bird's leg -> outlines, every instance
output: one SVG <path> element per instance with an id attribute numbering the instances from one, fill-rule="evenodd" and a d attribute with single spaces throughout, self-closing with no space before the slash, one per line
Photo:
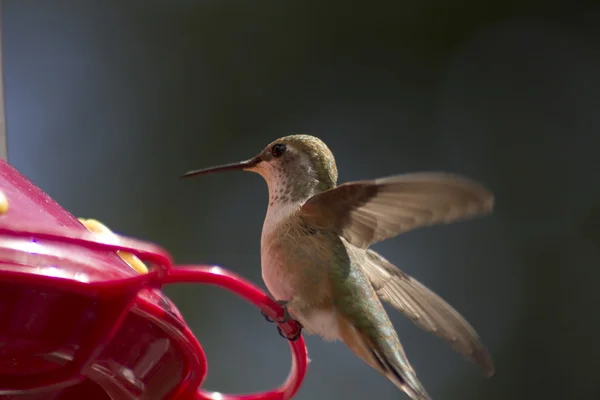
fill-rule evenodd
<path id="1" fill-rule="evenodd" d="M 291 337 L 286 335 L 279 326 L 277 328 L 279 335 L 285 338 L 290 341 L 294 341 L 298 339 L 301 335 L 302 330 L 303 326 L 297 321 L 293 319 L 288 310 L 288 304 L 291 302 L 288 300 L 276 300 L 276 303 L 281 306 L 284 310 L 284 317 L 280 320 L 276 321 L 270 318 L 265 312 L 261 311 L 261 313 L 268 322 L 272 322 L 283 323 L 293 320 L 297 325 L 299 329 L 297 333 Z"/>

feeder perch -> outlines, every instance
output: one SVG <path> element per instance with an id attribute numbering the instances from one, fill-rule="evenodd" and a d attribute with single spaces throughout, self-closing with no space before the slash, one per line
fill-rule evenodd
<path id="1" fill-rule="evenodd" d="M 225 269 L 213 266 L 173 266 L 169 254 L 156 245 L 114 234 L 97 221 L 76 219 L 6 162 L 0 159 L 0 399 L 39 400 L 122 400 L 287 400 L 293 397 L 303 381 L 307 366 L 307 352 L 302 337 L 290 343 L 292 362 L 290 374 L 282 386 L 269 392 L 239 395 L 203 391 L 201 387 L 207 372 L 207 363 L 203 350 L 173 303 L 159 290 L 166 284 L 186 282 L 213 285 L 232 291 L 274 319 L 282 319 L 284 312 L 271 298 L 255 286 Z M 293 336 L 299 328 L 293 320 L 278 325 L 286 335 Z M 273 340 L 283 340 L 274 332 Z"/>

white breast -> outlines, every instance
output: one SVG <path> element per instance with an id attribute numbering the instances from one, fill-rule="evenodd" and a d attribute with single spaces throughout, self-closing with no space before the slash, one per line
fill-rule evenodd
<path id="1" fill-rule="evenodd" d="M 261 260 L 262 278 L 270 293 L 278 300 L 288 300 L 292 298 L 294 294 L 294 288 L 292 283 L 289 279 L 289 275 L 284 267 L 286 264 L 286 255 L 285 250 L 275 245 L 272 236 L 277 228 L 291 215 L 300 207 L 300 203 L 276 204 L 273 206 L 269 206 L 263 226 L 261 241 Z"/>
<path id="2" fill-rule="evenodd" d="M 300 267 L 295 263 L 289 263 L 290 250 L 282 246 L 281 236 L 286 234 L 288 230 L 282 224 L 294 213 L 299 209 L 301 203 L 287 203 L 269 207 L 264 223 L 261 240 L 261 255 L 262 277 L 271 295 L 277 300 L 289 300 L 297 296 L 298 284 L 293 282 L 289 268 Z M 339 334 L 337 317 L 334 311 L 313 310 L 305 314 L 294 313 L 293 315 L 304 327 L 306 332 L 320 335 L 327 340 L 334 340 L 339 339 Z M 301 259 L 313 265 L 310 253 Z"/>
<path id="3" fill-rule="evenodd" d="M 279 226 L 281 222 L 285 220 L 289 217 L 300 208 L 301 204 L 300 202 L 296 203 L 276 203 L 272 206 L 268 207 L 265 219 L 263 224 L 262 237 L 262 241 L 265 241 L 267 236 L 275 229 Z"/>

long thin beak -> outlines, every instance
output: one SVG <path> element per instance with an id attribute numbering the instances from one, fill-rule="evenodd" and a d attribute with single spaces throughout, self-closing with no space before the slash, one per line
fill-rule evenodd
<path id="1" fill-rule="evenodd" d="M 203 169 L 189 171 L 180 177 L 185 178 L 217 172 L 225 171 L 238 170 L 242 170 L 249 169 L 255 166 L 262 161 L 260 157 L 255 157 L 251 159 L 235 163 L 234 163 L 211 167 Z"/>

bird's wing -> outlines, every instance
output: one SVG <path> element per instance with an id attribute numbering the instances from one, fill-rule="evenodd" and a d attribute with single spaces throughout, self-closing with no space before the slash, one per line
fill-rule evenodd
<path id="1" fill-rule="evenodd" d="M 491 212 L 493 207 L 494 197 L 487 189 L 468 179 L 455 174 L 432 172 L 406 174 L 373 180 L 369 180 L 347 183 L 315 195 L 305 202 L 300 210 L 300 216 L 313 226 L 334 231 L 358 248 L 366 248 L 372 244 L 420 227 L 441 223 L 448 223 L 474 216 Z"/>
<path id="2" fill-rule="evenodd" d="M 423 330 L 431 332 L 447 342 L 453 349 L 478 365 L 484 372 L 486 376 L 493 376 L 495 369 L 493 359 L 481 341 L 473 327 L 451 306 L 440 297 L 416 280 L 404 273 L 377 253 L 371 250 L 367 250 L 367 259 L 362 268 L 381 300 L 385 301 L 401 312 Z"/>

